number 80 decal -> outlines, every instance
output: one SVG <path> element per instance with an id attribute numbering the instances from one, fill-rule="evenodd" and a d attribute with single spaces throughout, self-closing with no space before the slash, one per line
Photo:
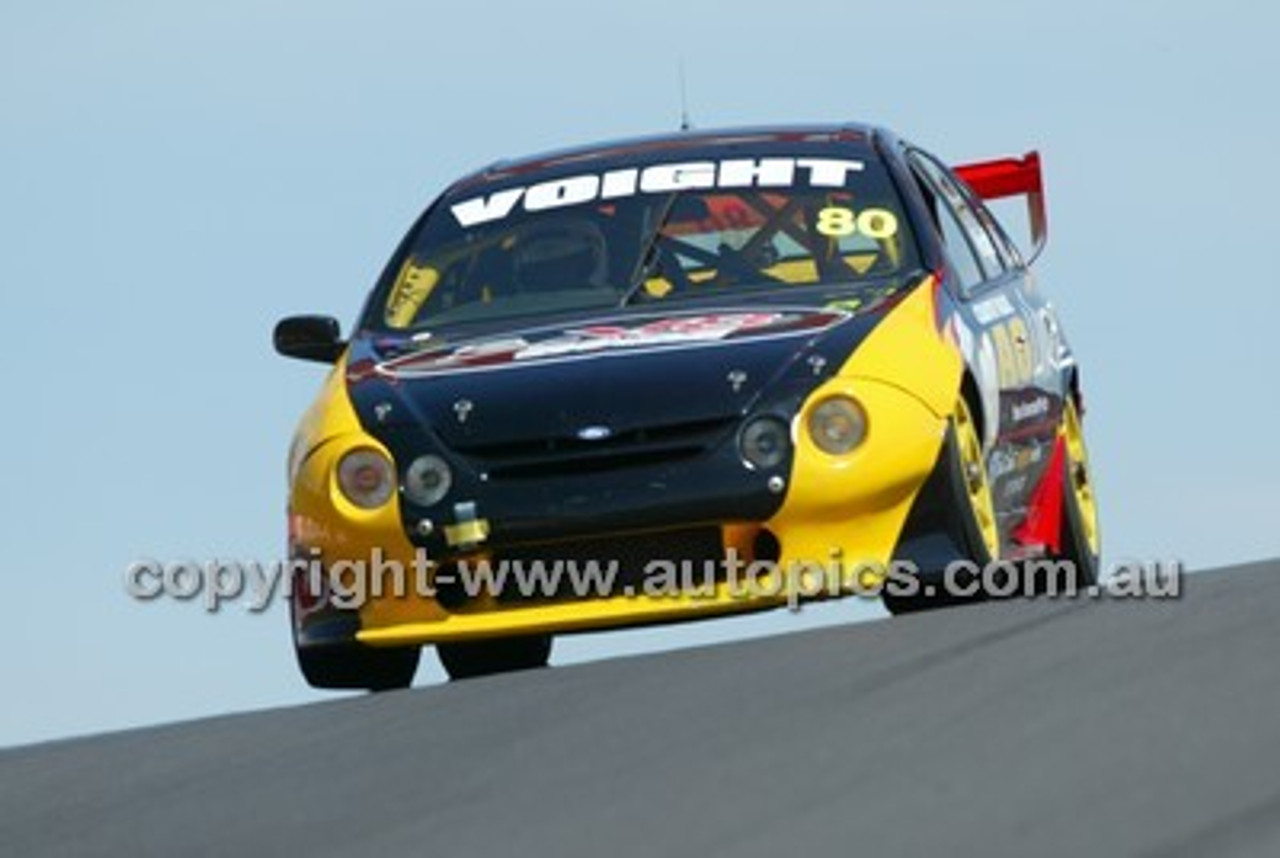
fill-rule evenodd
<path id="1" fill-rule="evenodd" d="M 1010 388 L 1028 385 L 1033 380 L 1034 364 L 1029 341 L 1027 327 L 1023 319 L 1016 316 L 1006 322 L 995 324 L 989 331 L 996 353 L 1000 387 Z"/>
<path id="2" fill-rule="evenodd" d="M 821 209 L 818 213 L 815 228 L 819 234 L 829 237 L 845 237 L 857 233 L 872 239 L 881 240 L 893 237 L 898 231 L 898 220 L 894 212 L 881 208 L 868 208 L 856 213 L 850 208 L 831 206 Z"/>

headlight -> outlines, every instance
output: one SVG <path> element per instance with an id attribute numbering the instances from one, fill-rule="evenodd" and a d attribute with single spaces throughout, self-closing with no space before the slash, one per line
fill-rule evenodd
<path id="1" fill-rule="evenodd" d="M 375 509 L 384 505 L 391 499 L 395 484 L 395 474 L 391 463 L 384 454 L 372 449 L 362 448 L 347 453 L 340 459 L 337 470 L 338 484 L 345 497 L 355 506 L 365 509 Z"/>
<path id="2" fill-rule="evenodd" d="M 425 455 L 417 458 L 411 463 L 405 475 L 404 488 L 406 496 L 416 504 L 423 506 L 431 506 L 442 500 L 448 493 L 452 485 L 452 475 L 450 467 L 441 457 L 434 455 Z"/>
<path id="3" fill-rule="evenodd" d="M 807 424 L 810 437 L 819 449 L 831 455 L 841 455 L 849 453 L 860 445 L 866 437 L 867 421 L 864 410 L 856 400 L 843 396 L 833 396 L 821 402 L 810 412 Z"/>
<path id="4" fill-rule="evenodd" d="M 760 417 L 749 422 L 742 431 L 739 438 L 740 453 L 743 459 L 750 467 L 760 470 L 769 470 L 777 467 L 785 462 L 790 448 L 789 426 L 780 419 L 772 417 Z"/>

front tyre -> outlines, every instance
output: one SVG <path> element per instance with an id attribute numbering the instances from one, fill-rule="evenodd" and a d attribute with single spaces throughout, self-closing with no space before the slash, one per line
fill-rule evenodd
<path id="1" fill-rule="evenodd" d="M 545 667 L 548 663 L 552 647 L 552 637 L 548 635 L 530 635 L 475 641 L 437 644 L 436 649 L 440 662 L 451 680 L 460 680 L 500 673 L 526 670 Z"/>
<path id="2" fill-rule="evenodd" d="M 937 494 L 945 508 L 950 534 L 964 556 L 982 570 L 999 554 L 1000 540 L 995 509 L 980 436 L 967 401 L 962 396 L 957 402 L 944 442 L 941 456 L 933 479 L 939 479 Z M 980 590 L 971 596 L 954 595 L 945 591 L 940 579 L 917 582 L 919 589 L 912 594 L 896 593 L 887 588 L 882 594 L 882 601 L 889 612 L 896 615 L 970 603 L 984 598 Z"/>
<path id="3" fill-rule="evenodd" d="M 985 567 L 999 556 L 1000 540 L 994 503 L 980 437 L 966 400 L 962 396 L 957 403 L 951 430 L 953 445 L 951 457 L 951 480 L 953 488 L 953 502 L 958 526 L 968 558 L 979 567 Z"/>
<path id="4" fill-rule="evenodd" d="M 1070 562 L 1075 570 L 1075 584 L 1077 588 L 1092 586 L 1098 582 L 1101 543 L 1097 507 L 1087 450 L 1078 409 L 1073 399 L 1068 398 L 1063 414 L 1062 433 L 1063 455 L 1063 493 L 1058 555 L 1053 559 Z"/>
<path id="5" fill-rule="evenodd" d="M 298 664 L 308 684 L 320 689 L 362 689 L 374 692 L 406 688 L 411 684 L 419 662 L 421 651 L 419 647 L 392 648 L 375 648 L 357 644 L 336 644 L 296 649 Z"/>

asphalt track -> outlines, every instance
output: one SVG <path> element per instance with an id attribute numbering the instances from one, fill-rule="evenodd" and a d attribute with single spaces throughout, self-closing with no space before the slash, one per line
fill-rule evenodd
<path id="1" fill-rule="evenodd" d="M 0 751 L 0 855 L 158 855 L 748 856 L 817 855 L 1280 855 L 1280 561 L 1191 576 L 1180 600 L 999 603 L 717 646 L 629 658 Z"/>

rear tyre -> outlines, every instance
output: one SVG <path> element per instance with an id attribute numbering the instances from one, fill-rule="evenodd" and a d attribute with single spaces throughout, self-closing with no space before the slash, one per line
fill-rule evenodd
<path id="1" fill-rule="evenodd" d="M 296 650 L 298 664 L 308 684 L 320 689 L 362 689 L 376 692 L 404 688 L 411 684 L 420 659 L 420 647 L 394 648 L 376 648 L 355 644 L 337 644 Z"/>
<path id="2" fill-rule="evenodd" d="M 468 642 L 437 644 L 436 649 L 440 662 L 451 680 L 461 680 L 500 673 L 526 670 L 545 667 L 548 663 L 552 647 L 552 637 L 548 635 L 530 635 Z"/>
<path id="3" fill-rule="evenodd" d="M 944 442 L 939 465 L 941 480 L 941 498 L 947 508 L 951 536 L 969 560 L 982 569 L 999 554 L 999 534 L 997 520 L 980 437 L 967 401 L 962 396 L 957 402 Z M 881 597 L 888 611 L 896 615 L 982 601 L 983 595 L 979 589 L 972 596 L 947 593 L 939 580 L 919 581 L 919 591 L 909 595 L 884 591 Z"/>

